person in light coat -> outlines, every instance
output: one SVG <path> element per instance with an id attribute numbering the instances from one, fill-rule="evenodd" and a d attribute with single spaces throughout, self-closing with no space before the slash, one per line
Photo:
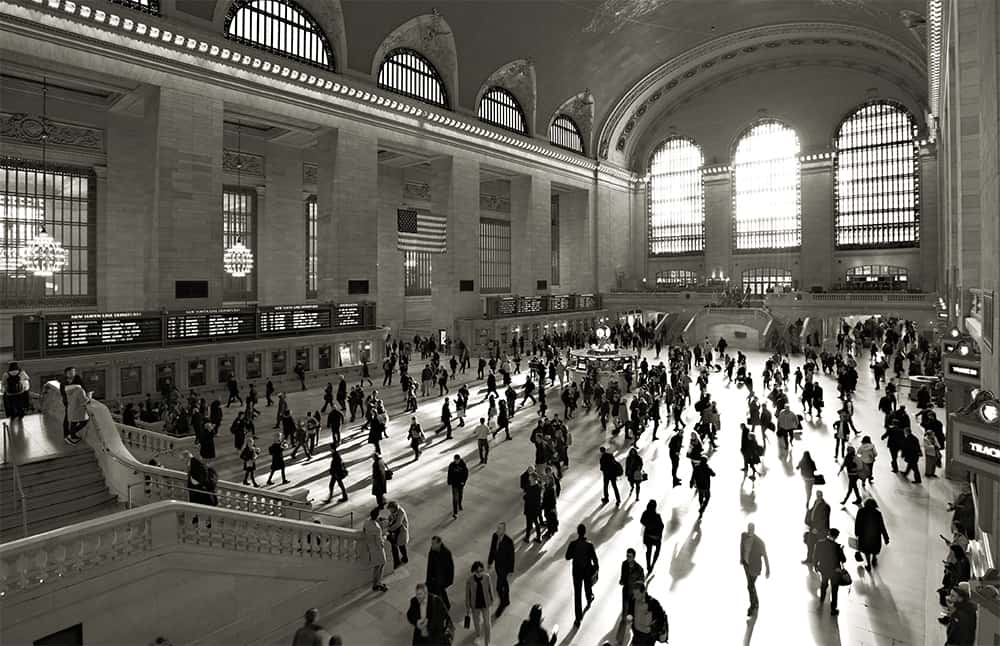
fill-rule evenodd
<path id="1" fill-rule="evenodd" d="M 490 609 L 494 603 L 493 583 L 490 575 L 481 561 L 475 561 L 471 568 L 471 573 L 466 582 L 465 598 L 467 614 L 472 617 L 477 638 L 481 639 L 483 646 L 490 646 L 491 628 L 491 622 Z"/>
<path id="2" fill-rule="evenodd" d="M 84 391 L 82 379 L 77 375 L 65 389 L 68 428 L 67 443 L 77 444 L 81 439 L 78 435 L 86 426 L 89 420 L 87 409 L 91 397 Z"/>
<path id="3" fill-rule="evenodd" d="M 386 592 L 387 588 L 382 582 L 382 575 L 387 561 L 384 546 L 384 530 L 379 518 L 379 508 L 373 508 L 370 513 L 362 528 L 365 544 L 367 548 L 369 563 L 372 568 L 372 591 Z"/>
<path id="4" fill-rule="evenodd" d="M 391 501 L 386 505 L 389 513 L 386 525 L 386 531 L 393 558 L 394 568 L 399 568 L 401 564 L 408 563 L 407 545 L 409 540 L 408 519 L 406 511 L 395 501 Z"/>

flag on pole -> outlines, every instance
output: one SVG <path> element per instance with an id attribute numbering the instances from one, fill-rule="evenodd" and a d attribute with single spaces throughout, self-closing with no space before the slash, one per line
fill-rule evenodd
<path id="1" fill-rule="evenodd" d="M 445 253 L 447 248 L 447 220 L 445 216 L 434 215 L 423 209 L 397 209 L 397 227 L 398 237 L 397 248 L 402 251 L 417 251 L 433 253 Z"/>

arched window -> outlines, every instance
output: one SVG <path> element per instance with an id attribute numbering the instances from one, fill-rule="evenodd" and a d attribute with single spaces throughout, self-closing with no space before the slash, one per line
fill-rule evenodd
<path id="1" fill-rule="evenodd" d="M 775 268 L 755 268 L 747 270 L 742 273 L 742 285 L 745 292 L 756 295 L 764 295 L 770 291 L 779 292 L 785 287 L 792 287 L 793 283 L 791 271 Z"/>
<path id="2" fill-rule="evenodd" d="M 875 101 L 859 107 L 846 118 L 838 130 L 836 138 L 835 192 L 837 209 L 835 232 L 837 248 L 880 248 L 913 246 L 919 243 L 919 185 L 917 125 L 905 107 L 888 101 Z"/>
<path id="3" fill-rule="evenodd" d="M 703 252 L 705 241 L 705 226 L 703 177 L 702 170 L 704 159 L 701 150 L 691 141 L 680 137 L 669 139 L 662 143 L 652 155 L 649 167 L 648 224 L 649 252 L 652 256 Z"/>
<path id="4" fill-rule="evenodd" d="M 776 120 L 762 120 L 750 127 L 739 140 L 734 153 L 734 246 L 736 250 L 781 249 L 799 247 L 801 243 L 799 141 L 794 131 Z"/>
<path id="5" fill-rule="evenodd" d="M 159 4 L 158 0 L 111 0 L 113 3 L 129 7 L 153 14 L 159 14 Z"/>
<path id="6" fill-rule="evenodd" d="M 673 269 L 669 270 L 656 272 L 656 285 L 659 287 L 678 288 L 691 287 L 697 285 L 698 281 L 695 271 L 679 269 Z"/>
<path id="7" fill-rule="evenodd" d="M 450 108 L 445 86 L 436 68 L 422 55 L 414 50 L 406 48 L 399 48 L 388 53 L 381 65 L 378 77 L 379 87 L 444 108 Z"/>
<path id="8" fill-rule="evenodd" d="M 225 34 L 230 39 L 300 61 L 334 70 L 334 57 L 329 41 L 317 22 L 306 12 L 291 0 L 234 0 L 227 14 L 225 24 Z"/>
<path id="9" fill-rule="evenodd" d="M 579 129 L 574 121 L 570 117 L 560 114 L 553 121 L 549 129 L 549 135 L 550 143 L 559 147 L 580 153 L 584 152 L 582 136 Z"/>
<path id="10" fill-rule="evenodd" d="M 478 118 L 482 121 L 521 134 L 527 135 L 526 118 L 524 112 L 514 95 L 509 91 L 503 88 L 495 86 L 489 88 L 483 95 L 478 108 Z"/>

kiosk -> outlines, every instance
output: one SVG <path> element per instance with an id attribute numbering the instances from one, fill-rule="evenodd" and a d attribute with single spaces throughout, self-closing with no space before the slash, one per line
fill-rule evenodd
<path id="1" fill-rule="evenodd" d="M 596 328 L 595 333 L 598 339 L 598 343 L 584 349 L 570 350 L 571 369 L 585 374 L 594 368 L 601 374 L 616 375 L 628 369 L 636 370 L 639 354 L 626 348 L 620 348 L 610 342 L 610 330 L 605 326 Z"/>

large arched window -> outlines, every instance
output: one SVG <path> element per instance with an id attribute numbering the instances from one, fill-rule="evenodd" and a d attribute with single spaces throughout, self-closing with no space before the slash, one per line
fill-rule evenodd
<path id="1" fill-rule="evenodd" d="M 514 95 L 510 91 L 497 86 L 489 88 L 481 98 L 477 115 L 481 121 L 521 134 L 527 135 L 526 119 L 524 111 Z"/>
<path id="2" fill-rule="evenodd" d="M 584 152 L 582 136 L 579 129 L 574 121 L 570 117 L 560 114 L 552 122 L 549 129 L 549 137 L 550 143 L 559 147 L 580 153 Z"/>
<path id="3" fill-rule="evenodd" d="M 733 166 L 734 184 L 734 249 L 739 250 L 782 249 L 798 247 L 801 243 L 799 142 L 794 130 L 775 120 L 762 120 L 750 127 L 740 138 L 735 149 Z"/>
<path id="4" fill-rule="evenodd" d="M 763 295 L 769 292 L 779 292 L 785 287 L 792 287 L 793 283 L 791 271 L 777 268 L 755 268 L 747 270 L 742 273 L 742 284 L 744 291 L 756 295 Z"/>
<path id="5" fill-rule="evenodd" d="M 890 101 L 874 101 L 859 107 L 845 119 L 838 130 L 835 143 L 836 152 L 835 183 L 837 213 L 835 226 L 836 246 L 840 248 L 876 248 L 914 246 L 919 243 L 919 192 L 917 127 L 913 118 L 905 108 Z"/>
<path id="6" fill-rule="evenodd" d="M 247 45 L 273 52 L 300 61 L 320 66 L 331 70 L 335 69 L 333 51 L 327 38 L 317 22 L 306 11 L 290 0 L 233 0 L 226 17 L 225 32 L 227 37 Z"/>
<path id="7" fill-rule="evenodd" d="M 652 155 L 649 168 L 648 223 L 649 254 L 654 256 L 703 252 L 705 242 L 703 173 L 702 168 L 704 160 L 701 150 L 690 140 L 677 137 L 664 141 Z"/>
<path id="8" fill-rule="evenodd" d="M 389 52 L 382 63 L 379 71 L 378 80 L 379 87 L 444 108 L 450 108 L 445 86 L 436 68 L 422 55 L 414 50 L 406 48 L 399 48 Z"/>

